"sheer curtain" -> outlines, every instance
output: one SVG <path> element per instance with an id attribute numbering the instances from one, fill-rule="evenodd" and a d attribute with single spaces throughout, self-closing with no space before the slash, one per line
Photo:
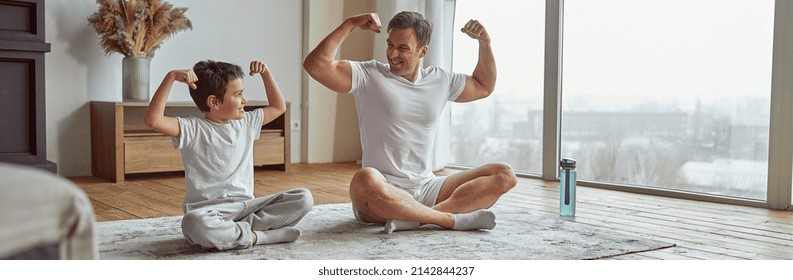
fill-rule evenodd
<path id="1" fill-rule="evenodd" d="M 388 21 L 397 13 L 404 11 L 415 11 L 421 13 L 433 23 L 433 33 L 428 52 L 422 62 L 422 67 L 437 66 L 451 72 L 452 67 L 452 48 L 455 0 L 379 0 L 377 4 L 376 11 L 379 16 L 384 29 L 387 28 Z M 450 144 L 451 140 L 451 130 L 450 107 L 448 104 L 443 112 L 440 120 L 441 124 L 435 138 L 433 154 L 433 169 L 438 170 L 443 168 L 449 163 L 451 152 Z M 387 61 L 385 56 L 387 32 L 382 32 L 375 37 L 374 52 L 374 59 L 383 62 Z"/>

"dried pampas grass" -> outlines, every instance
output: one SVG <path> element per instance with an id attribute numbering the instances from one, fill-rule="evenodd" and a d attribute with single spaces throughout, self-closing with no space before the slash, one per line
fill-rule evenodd
<path id="1" fill-rule="evenodd" d="M 185 14 L 187 8 L 179 7 L 175 8 L 168 2 L 157 0 L 97 0 L 100 9 L 88 18 L 90 24 L 100 36 L 100 43 L 105 50 L 106 56 L 114 52 L 129 56 L 143 56 L 152 57 L 163 41 L 177 32 L 192 28 L 192 24 Z"/>

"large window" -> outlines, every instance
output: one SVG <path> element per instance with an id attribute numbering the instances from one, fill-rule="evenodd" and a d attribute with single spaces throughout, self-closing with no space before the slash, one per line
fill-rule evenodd
<path id="1" fill-rule="evenodd" d="M 561 156 L 578 159 L 578 175 L 581 180 L 645 186 L 752 199 L 765 200 L 767 191 L 769 122 L 774 0 L 666 0 L 662 1 L 616 0 L 565 0 L 564 4 L 562 86 Z"/>
<path id="2" fill-rule="evenodd" d="M 577 159 L 579 179 L 591 185 L 636 186 L 738 199 L 733 201 L 767 201 L 781 186 L 769 186 L 769 139 L 772 114 L 771 95 L 775 0 L 563 0 L 561 29 L 556 29 L 555 9 L 545 9 L 546 2 L 558 5 L 557 1 L 530 1 L 503 3 L 496 1 L 456 0 L 455 25 L 458 30 L 469 19 L 480 19 L 491 34 L 498 70 L 497 89 L 491 97 L 470 103 L 452 105 L 452 165 L 475 166 L 490 162 L 508 162 L 518 173 L 541 174 L 544 179 L 553 178 L 554 159 L 542 159 L 542 152 L 558 149 L 560 156 Z M 477 42 L 456 31 L 453 52 L 453 68 L 455 72 L 471 73 L 477 62 Z M 543 103 L 543 88 L 560 88 L 557 96 L 551 91 L 544 93 L 560 100 L 559 131 L 555 130 L 554 120 L 543 120 L 543 111 L 556 110 L 551 99 Z M 560 64 L 553 64 L 554 52 L 545 60 L 545 39 L 553 40 L 558 31 L 560 42 Z M 551 78 L 556 74 L 543 71 L 560 68 L 559 84 Z M 558 135 L 560 143 L 543 143 L 543 132 L 546 140 Z M 779 109 L 775 109 L 774 120 L 778 124 Z M 780 171 L 771 167 L 774 175 Z M 550 27 L 545 26 L 547 15 Z"/>
<path id="3" fill-rule="evenodd" d="M 469 19 L 479 20 L 488 31 L 492 39 L 491 43 L 496 60 L 498 78 L 495 92 L 488 98 L 470 103 L 454 103 L 451 108 L 452 122 L 452 147 L 451 164 L 466 166 L 476 166 L 491 162 L 505 162 L 511 164 L 516 171 L 527 173 L 539 173 L 541 169 L 542 130 L 544 35 L 545 1 L 529 1 L 511 2 L 491 1 L 457 0 L 455 12 L 455 31 L 453 55 L 453 71 L 471 74 L 478 60 L 478 42 L 458 31 Z"/>

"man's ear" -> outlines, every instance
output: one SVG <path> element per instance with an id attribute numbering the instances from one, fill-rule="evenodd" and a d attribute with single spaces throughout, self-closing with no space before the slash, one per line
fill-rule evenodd
<path id="1" fill-rule="evenodd" d="M 420 53 L 420 58 L 422 58 L 427 54 L 428 50 L 428 45 L 425 45 L 421 48 Z"/>

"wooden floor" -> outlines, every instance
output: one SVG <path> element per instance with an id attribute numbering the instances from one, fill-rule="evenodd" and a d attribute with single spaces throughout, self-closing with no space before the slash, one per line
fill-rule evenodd
<path id="1" fill-rule="evenodd" d="M 607 228 L 626 233 L 673 243 L 678 246 L 662 250 L 618 256 L 613 259 L 759 259 L 764 260 L 793 259 L 793 212 L 685 200 L 620 192 L 579 186 L 577 193 L 578 200 L 575 221 Z M 185 189 L 183 173 L 128 177 L 126 182 L 117 184 L 91 177 L 75 177 L 69 178 L 85 190 L 92 201 L 98 221 L 106 221 L 178 215 L 182 214 L 181 206 Z M 255 176 L 255 196 L 261 196 L 296 187 L 306 187 L 312 191 L 316 204 L 348 202 L 348 185 L 354 173 L 360 167 L 354 163 L 334 163 L 330 164 L 293 164 L 289 173 L 279 171 L 257 170 Z M 510 207 L 553 214 L 558 213 L 558 182 L 548 182 L 520 177 L 518 185 L 497 203 Z M 440 172 L 446 174 L 457 172 L 451 168 Z"/>

